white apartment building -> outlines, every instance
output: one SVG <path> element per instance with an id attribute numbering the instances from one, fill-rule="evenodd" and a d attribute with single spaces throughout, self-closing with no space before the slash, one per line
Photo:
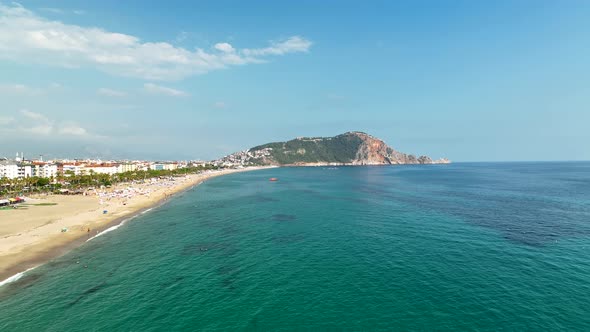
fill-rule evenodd
<path id="1" fill-rule="evenodd" d="M 18 178 L 24 178 L 31 177 L 32 175 L 32 167 L 29 165 L 18 165 Z"/>
<path id="2" fill-rule="evenodd" d="M 133 164 L 129 163 L 130 164 L 124 163 L 126 164 L 119 164 L 118 169 L 118 173 L 133 172 L 137 170 L 138 169 L 137 164 Z"/>
<path id="3" fill-rule="evenodd" d="M 74 175 L 80 175 L 82 170 L 84 167 L 83 165 L 77 164 L 65 164 L 65 162 L 62 166 L 62 168 L 63 174 L 67 176 L 70 172 L 73 172 Z"/>
<path id="4" fill-rule="evenodd" d="M 0 164 L 0 178 L 6 178 L 11 179 L 31 177 L 32 175 L 32 169 L 30 165 L 22 165 L 15 162 L 9 161 L 2 161 Z"/>
<path id="5" fill-rule="evenodd" d="M 87 174 L 85 175 L 91 174 L 91 172 L 95 173 L 96 174 L 107 174 L 112 175 L 118 173 L 118 165 L 116 164 L 94 164 L 92 165 L 87 165 L 81 170 L 82 174 Z"/>
<path id="6" fill-rule="evenodd" d="M 42 163 L 33 163 L 32 167 L 32 176 L 40 177 L 43 178 L 47 178 L 56 177 L 58 173 L 58 167 L 56 164 Z"/>
<path id="7" fill-rule="evenodd" d="M 0 178 L 4 178 L 13 179 L 18 177 L 19 169 L 18 165 L 7 162 L 2 162 L 4 163 L 0 163 Z"/>
<path id="8" fill-rule="evenodd" d="M 175 170 L 178 168 L 178 164 L 176 163 L 155 163 L 151 165 L 150 164 L 150 169 L 155 170 Z"/>

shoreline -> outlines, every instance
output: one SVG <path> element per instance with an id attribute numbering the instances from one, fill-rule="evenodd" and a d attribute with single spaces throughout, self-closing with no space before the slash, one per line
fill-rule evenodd
<path id="1" fill-rule="evenodd" d="M 146 204 L 141 204 L 137 207 L 118 216 L 102 224 L 93 225 L 92 234 L 84 232 L 73 235 L 73 237 L 64 239 L 62 238 L 52 244 L 48 243 L 57 238 L 59 234 L 37 242 L 22 246 L 18 250 L 8 254 L 0 256 L 0 287 L 10 283 L 16 281 L 27 272 L 47 263 L 54 259 L 62 256 L 98 236 L 106 230 L 120 225 L 166 203 L 169 198 L 180 195 L 212 178 L 230 174 L 271 168 L 273 167 L 250 167 L 248 168 L 224 170 L 216 172 L 210 173 L 193 174 L 193 177 L 187 183 L 181 183 L 177 186 L 171 189 L 171 193 L 164 193 L 164 196 Z"/>

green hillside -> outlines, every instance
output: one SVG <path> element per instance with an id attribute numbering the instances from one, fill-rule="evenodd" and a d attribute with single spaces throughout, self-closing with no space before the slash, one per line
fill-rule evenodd
<path id="1" fill-rule="evenodd" d="M 283 164 L 324 162 L 337 163 L 348 163 L 355 159 L 356 154 L 363 141 L 358 135 L 344 134 L 334 137 L 326 138 L 304 138 L 296 139 L 284 142 L 269 143 L 252 148 L 251 151 L 261 150 L 267 148 L 272 148 L 271 156 L 277 163 Z"/>

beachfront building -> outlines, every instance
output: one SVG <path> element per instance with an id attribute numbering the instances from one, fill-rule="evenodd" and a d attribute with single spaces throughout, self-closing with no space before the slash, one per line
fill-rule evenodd
<path id="1" fill-rule="evenodd" d="M 32 169 L 31 165 L 23 164 L 18 164 L 18 173 L 17 177 L 20 178 L 27 178 L 32 176 Z"/>
<path id="2" fill-rule="evenodd" d="M 179 168 L 179 166 L 177 162 L 170 162 L 172 163 L 167 163 L 166 162 L 164 170 L 168 170 L 172 171 L 175 170 Z"/>
<path id="3" fill-rule="evenodd" d="M 173 162 L 171 163 L 155 163 L 151 165 L 150 164 L 150 169 L 155 170 L 176 170 L 178 167 L 178 163 Z"/>
<path id="4" fill-rule="evenodd" d="M 107 174 L 112 175 L 118 173 L 118 164 L 113 164 L 103 163 L 101 164 L 89 164 L 85 165 L 81 172 L 83 172 L 80 174 L 86 174 L 86 175 L 94 173 L 95 174 Z"/>
<path id="5" fill-rule="evenodd" d="M 59 169 L 57 164 L 36 161 L 34 162 L 33 162 L 31 166 L 30 165 L 31 169 L 32 176 L 34 176 L 44 178 L 50 178 L 55 177 L 58 175 Z"/>
<path id="6" fill-rule="evenodd" d="M 12 179 L 19 178 L 35 177 L 46 178 L 56 178 L 60 175 L 67 177 L 73 175 L 107 174 L 112 175 L 120 173 L 154 170 L 165 170 L 172 171 L 186 167 L 190 164 L 185 161 L 162 161 L 156 162 L 135 160 L 137 161 L 124 160 L 120 161 L 108 161 L 81 159 L 68 159 L 45 161 L 41 159 L 37 160 L 25 160 L 20 153 L 18 160 L 12 159 L 0 158 L 0 178 L 4 177 Z M 207 162 L 201 162 L 204 166 Z M 192 166 L 196 165 L 193 161 Z"/>
<path id="7" fill-rule="evenodd" d="M 196 161 L 192 161 L 188 162 L 186 166 L 199 167 L 213 166 L 213 164 L 212 163 L 207 161 L 195 160 Z"/>
<path id="8" fill-rule="evenodd" d="M 153 163 L 155 164 L 150 165 L 150 169 L 155 170 L 164 170 L 164 164 L 160 163 Z"/>
<path id="9" fill-rule="evenodd" d="M 147 171 L 151 169 L 150 168 L 151 163 L 149 162 L 143 162 L 138 164 L 137 165 L 137 170 L 143 171 Z"/>
<path id="10" fill-rule="evenodd" d="M 4 178 L 13 179 L 18 178 L 19 169 L 18 165 L 14 162 L 10 161 L 1 161 L 0 164 L 0 178 Z"/>
<path id="11" fill-rule="evenodd" d="M 19 162 L 8 160 L 0 161 L 0 178 L 6 178 L 10 179 L 25 178 L 32 176 L 32 170 L 31 165 L 25 164 Z"/>
<path id="12" fill-rule="evenodd" d="M 67 176 L 70 174 L 79 175 L 80 175 L 83 168 L 84 168 L 84 164 L 76 163 L 60 163 L 62 164 L 58 164 L 58 172 L 59 172 Z"/>
<path id="13" fill-rule="evenodd" d="M 134 163 L 122 163 L 118 165 L 118 173 L 133 172 L 137 171 L 138 169 L 138 165 Z"/>

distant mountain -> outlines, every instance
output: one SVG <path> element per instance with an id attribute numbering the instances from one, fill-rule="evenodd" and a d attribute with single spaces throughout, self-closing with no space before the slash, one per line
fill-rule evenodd
<path id="1" fill-rule="evenodd" d="M 333 137 L 301 137 L 285 142 L 270 143 L 254 147 L 248 150 L 235 153 L 216 161 L 222 163 L 236 165 L 291 165 L 310 166 L 333 165 L 383 165 L 406 164 L 425 164 L 450 163 L 448 159 L 433 160 L 427 156 L 418 157 L 399 152 L 388 146 L 381 140 L 362 132 L 349 132 Z"/>

